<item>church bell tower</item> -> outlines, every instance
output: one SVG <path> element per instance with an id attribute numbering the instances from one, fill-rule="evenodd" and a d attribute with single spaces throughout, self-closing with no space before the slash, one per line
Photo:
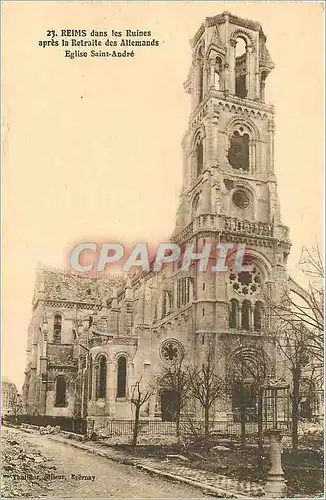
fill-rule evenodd
<path id="1" fill-rule="evenodd" d="M 252 273 L 201 273 L 194 270 L 194 299 L 197 346 L 205 345 L 205 338 L 227 338 L 227 356 L 240 345 L 249 349 L 257 343 L 266 324 L 266 293 L 275 297 L 283 284 L 287 281 L 286 262 L 291 246 L 288 227 L 282 225 L 274 169 L 274 106 L 265 102 L 265 87 L 268 76 L 275 66 L 266 45 L 266 37 L 259 22 L 243 19 L 225 12 L 217 16 L 206 18 L 191 41 L 192 61 L 188 76 L 184 84 L 185 91 L 191 96 L 191 110 L 187 132 L 183 139 L 183 181 L 173 241 L 181 245 L 192 242 L 197 245 L 203 243 L 244 243 L 246 247 L 246 259 L 253 267 Z"/>

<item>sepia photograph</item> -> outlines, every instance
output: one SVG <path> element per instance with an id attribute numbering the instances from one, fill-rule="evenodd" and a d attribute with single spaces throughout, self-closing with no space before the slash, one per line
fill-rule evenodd
<path id="1" fill-rule="evenodd" d="M 68 1 L 3 1 L 2 6 L 2 329 L 1 416 L 2 498 L 324 498 L 324 6 L 323 2 Z"/>

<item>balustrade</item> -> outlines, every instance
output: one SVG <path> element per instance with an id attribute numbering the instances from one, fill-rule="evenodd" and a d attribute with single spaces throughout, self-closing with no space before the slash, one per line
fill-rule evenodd
<path id="1" fill-rule="evenodd" d="M 225 222 L 224 229 L 232 232 L 258 236 L 273 237 L 273 225 L 265 223 L 259 222 L 242 221 L 234 218 L 225 218 Z"/>

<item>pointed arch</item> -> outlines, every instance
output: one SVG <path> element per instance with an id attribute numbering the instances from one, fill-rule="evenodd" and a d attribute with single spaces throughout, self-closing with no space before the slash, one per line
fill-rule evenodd
<path id="1" fill-rule="evenodd" d="M 248 134 L 249 134 L 251 139 L 256 139 L 256 140 L 260 139 L 260 133 L 258 127 L 252 119 L 248 117 L 241 117 L 237 116 L 229 119 L 225 126 L 224 130 L 227 135 L 230 136 L 233 134 L 234 130 L 238 129 L 239 127 L 243 127 Z"/>
<path id="2" fill-rule="evenodd" d="M 227 359 L 227 372 L 229 377 L 234 380 L 239 379 L 250 378 L 256 380 L 264 380 L 269 372 L 271 364 L 267 354 L 263 349 L 252 346 L 244 347 L 246 346 L 240 346 L 229 355 Z"/>
<path id="3" fill-rule="evenodd" d="M 196 175 L 197 177 L 202 173 L 204 165 L 204 154 L 203 141 L 201 140 L 199 141 L 198 141 L 195 147 L 195 153 L 196 171 Z"/>

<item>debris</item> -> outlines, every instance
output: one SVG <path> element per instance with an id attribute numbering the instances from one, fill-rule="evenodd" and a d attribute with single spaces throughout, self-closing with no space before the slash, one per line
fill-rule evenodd
<path id="1" fill-rule="evenodd" d="M 49 425 L 46 427 L 40 426 L 39 431 L 41 435 L 48 434 L 55 434 L 60 433 L 60 426 L 57 426 L 53 427 Z"/>
<path id="2" fill-rule="evenodd" d="M 2 466 L 4 473 L 2 476 L 2 498 L 36 497 L 40 496 L 48 490 L 47 486 L 49 483 L 45 480 L 45 476 L 49 473 L 49 470 L 55 468 L 45 464 L 48 460 L 43 457 L 39 451 L 22 437 L 17 435 L 13 436 L 11 432 L 2 432 Z M 16 480 L 17 476 L 19 476 L 19 480 Z"/>
<path id="3" fill-rule="evenodd" d="M 167 456 L 167 458 L 174 458 L 179 459 L 183 461 L 188 461 L 190 460 L 186 457 L 182 455 L 176 454 L 170 454 L 165 456 Z"/>

